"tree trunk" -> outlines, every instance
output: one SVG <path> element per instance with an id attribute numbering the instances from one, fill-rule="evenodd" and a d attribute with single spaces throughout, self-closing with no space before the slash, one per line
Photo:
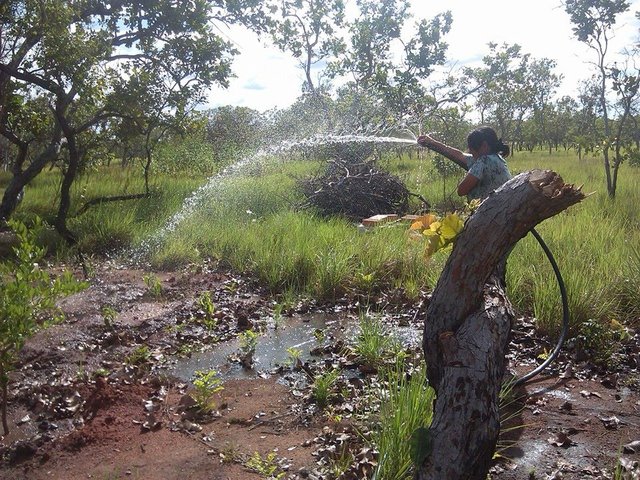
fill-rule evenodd
<path id="1" fill-rule="evenodd" d="M 4 368 L 0 367 L 0 381 L 2 393 L 2 396 L 0 408 L 2 420 L 3 431 L 5 436 L 9 433 L 9 430 L 7 418 L 8 391 L 8 378 Z"/>
<path id="2" fill-rule="evenodd" d="M 537 224 L 580 201 L 585 195 L 571 185 L 566 185 L 558 175 L 550 171 L 533 170 L 516 176 L 489 196 L 467 222 L 456 243 L 435 289 L 426 315 L 423 344 L 429 381 L 437 394 L 432 421 L 429 431 L 429 446 L 417 475 L 418 480 L 486 480 L 499 432 L 498 396 L 505 368 L 505 354 L 509 339 L 513 315 L 503 282 L 506 256 L 513 246 Z"/>
<path id="3" fill-rule="evenodd" d="M 23 172 L 20 168 L 14 170 L 14 174 L 7 186 L 3 195 L 0 205 L 0 220 L 4 220 L 8 219 L 15 209 L 17 205 L 18 196 L 24 187 L 41 172 L 45 165 L 57 158 L 62 145 L 61 132 L 59 128 L 56 128 L 51 141 L 46 149 L 39 154 L 29 165 Z"/>
<path id="4" fill-rule="evenodd" d="M 74 246 L 78 242 L 74 234 L 68 229 L 67 224 L 68 213 L 71 206 L 71 197 L 70 190 L 77 174 L 79 160 L 79 153 L 76 147 L 75 135 L 69 133 L 66 138 L 69 151 L 69 164 L 64 174 L 60 192 L 60 201 L 57 216 L 54 225 L 56 230 L 65 240 L 70 246 Z"/>

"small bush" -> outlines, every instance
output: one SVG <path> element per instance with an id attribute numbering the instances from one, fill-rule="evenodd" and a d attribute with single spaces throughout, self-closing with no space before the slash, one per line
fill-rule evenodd
<path id="1" fill-rule="evenodd" d="M 355 341 L 354 350 L 361 360 L 364 365 L 375 368 L 382 364 L 385 358 L 389 356 L 398 350 L 398 342 L 384 325 L 379 316 L 371 315 L 361 315 L 360 320 L 360 329 Z"/>
<path id="2" fill-rule="evenodd" d="M 9 372 L 14 369 L 18 354 L 23 347 L 26 340 L 41 328 L 62 320 L 62 314 L 54 304 L 59 297 L 79 291 L 88 285 L 83 282 L 77 282 L 68 272 L 57 278 L 52 277 L 40 266 L 45 254 L 45 249 L 36 245 L 37 234 L 44 224 L 37 218 L 31 229 L 21 222 L 15 221 L 8 221 L 19 242 L 13 249 L 15 259 L 0 263 L 0 387 L 2 391 L 2 417 L 4 432 L 8 433 L 6 413 L 9 377 Z"/>
<path id="3" fill-rule="evenodd" d="M 195 372 L 193 381 L 194 391 L 191 395 L 195 401 L 198 408 L 202 413 L 210 413 L 216 406 L 213 398 L 215 394 L 223 390 L 222 382 L 215 370 L 211 370 L 201 371 L 199 370 Z"/>
<path id="4" fill-rule="evenodd" d="M 402 368 L 396 367 L 386 373 L 384 377 L 387 384 L 388 394 L 384 399 L 380 407 L 379 418 L 379 425 L 373 429 L 373 435 L 372 442 L 379 452 L 379 459 L 374 478 L 381 479 L 410 479 L 416 461 L 422 455 L 420 437 L 424 437 L 426 430 L 431 422 L 433 401 L 435 397 L 433 389 L 428 386 L 425 368 L 412 372 L 409 376 Z M 411 443 L 413 448 L 407 448 Z"/>
<path id="5" fill-rule="evenodd" d="M 339 369 L 335 369 L 333 370 L 329 370 L 315 378 L 312 387 L 312 398 L 320 409 L 326 408 L 333 393 L 333 388 L 341 373 Z"/>

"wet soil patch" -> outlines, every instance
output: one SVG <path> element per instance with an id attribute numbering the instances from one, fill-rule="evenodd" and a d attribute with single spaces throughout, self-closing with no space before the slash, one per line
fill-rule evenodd
<path id="1" fill-rule="evenodd" d="M 161 286 L 161 294 L 153 295 L 145 278 L 152 273 L 105 263 L 86 290 L 61 301 L 67 320 L 32 337 L 21 354 L 19 368 L 11 374 L 9 416 L 11 432 L 0 441 L 0 477 L 20 479 L 60 478 L 241 479 L 265 478 L 245 466 L 252 454 L 265 458 L 274 451 L 278 470 L 288 478 L 333 478 L 318 465 L 347 447 L 358 465 L 340 478 L 365 478 L 376 458 L 358 431 L 358 412 L 364 409 L 366 385 L 376 382 L 375 369 L 363 368 L 345 346 L 358 327 L 357 299 L 344 299 L 327 306 L 308 301 L 288 306 L 278 319 L 275 300 L 255 282 L 211 264 L 176 272 L 154 272 Z M 615 368 L 601 368 L 579 358 L 570 347 L 544 375 L 514 391 L 509 432 L 502 437 L 501 456 L 490 475 L 497 480 L 610 478 L 617 458 L 624 459 L 629 479 L 640 454 L 623 448 L 640 439 L 640 398 L 638 394 L 638 335 L 627 341 L 624 356 Z M 411 356 L 419 351 L 421 330 L 419 305 L 408 302 L 399 295 L 396 302 L 389 302 L 395 291 L 379 302 L 391 304 L 381 316 Z M 190 416 L 183 402 L 193 388 L 191 382 L 194 371 L 211 367 L 222 373 L 224 390 L 215 395 L 215 410 L 205 417 Z M 532 370 L 549 346 L 545 339 L 535 338 L 532 325 L 522 318 L 515 332 L 510 357 L 512 368 L 520 375 Z M 310 399 L 309 384 L 314 374 L 339 366 L 344 372 L 328 410 L 320 412 Z M 245 370 L 230 358 L 238 347 L 237 336 L 248 328 L 262 333 L 262 350 L 256 350 L 255 369 Z M 204 312 L 200 299 L 207 292 L 216 310 Z M 288 347 L 300 349 L 300 362 L 288 363 Z"/>

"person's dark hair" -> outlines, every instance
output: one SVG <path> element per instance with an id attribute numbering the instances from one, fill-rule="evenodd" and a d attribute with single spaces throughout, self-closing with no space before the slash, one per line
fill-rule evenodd
<path id="1" fill-rule="evenodd" d="M 475 150 L 479 149 L 484 141 L 486 141 L 489 147 L 491 155 L 497 153 L 504 157 L 508 156 L 510 152 L 509 146 L 503 143 L 502 139 L 499 139 L 494 129 L 488 126 L 483 126 L 471 131 L 467 137 L 467 146 Z"/>

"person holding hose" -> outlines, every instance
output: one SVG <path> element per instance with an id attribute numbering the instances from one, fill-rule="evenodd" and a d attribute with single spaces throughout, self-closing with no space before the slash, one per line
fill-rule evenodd
<path id="1" fill-rule="evenodd" d="M 466 170 L 467 174 L 459 184 L 457 190 L 459 196 L 467 195 L 468 200 L 478 199 L 483 200 L 493 191 L 509 180 L 511 176 L 504 158 L 509 155 L 510 149 L 497 136 L 495 130 L 487 126 L 482 126 L 469 133 L 467 139 L 468 154 L 440 142 L 427 135 L 422 135 L 417 138 L 417 143 L 421 146 L 426 147 L 448 158 Z M 537 375 L 553 362 L 560 352 L 568 331 L 570 320 L 569 306 L 566 288 L 558 266 L 550 250 L 536 230 L 532 228 L 530 232 L 536 239 L 545 253 L 554 271 L 559 287 L 563 310 L 562 329 L 555 348 L 544 362 L 530 372 L 515 380 L 514 387 L 525 383 Z M 501 283 L 505 286 L 506 265 L 509 251 L 496 266 L 496 272 Z"/>
<path id="2" fill-rule="evenodd" d="M 467 147 L 469 154 L 444 144 L 427 135 L 418 136 L 417 143 L 421 146 L 426 147 L 438 153 L 451 160 L 466 170 L 467 174 L 459 184 L 457 188 L 458 195 L 462 196 L 466 195 L 468 200 L 478 199 L 482 200 L 512 177 L 511 176 L 504 158 L 509 155 L 511 149 L 498 138 L 494 129 L 488 126 L 482 126 L 467 134 Z"/>

